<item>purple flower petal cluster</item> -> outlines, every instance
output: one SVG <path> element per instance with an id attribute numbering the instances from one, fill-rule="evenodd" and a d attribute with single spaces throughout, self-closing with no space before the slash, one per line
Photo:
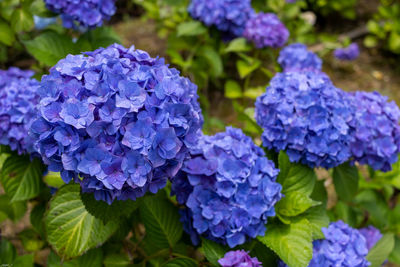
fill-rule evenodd
<path id="1" fill-rule="evenodd" d="M 256 257 L 252 258 L 249 256 L 248 252 L 247 252 L 243 250 L 237 250 L 235 251 L 230 251 L 225 254 L 223 258 L 219 259 L 218 262 L 222 267 L 262 267 L 261 262 L 260 263 Z"/>
<path id="2" fill-rule="evenodd" d="M 352 101 L 356 108 L 355 114 L 356 122 L 355 132 L 351 144 L 351 151 L 355 160 L 362 164 L 369 164 L 374 170 L 391 171 L 391 165 L 396 162 L 400 151 L 400 128 L 399 124 L 400 114 L 400 110 L 394 101 L 388 102 L 388 98 L 379 94 L 378 92 L 356 92 L 351 94 Z"/>
<path id="3" fill-rule="evenodd" d="M 115 0 L 49 0 L 45 0 L 46 7 L 53 12 L 60 14 L 63 21 L 64 27 L 69 28 L 74 28 L 76 25 L 73 23 L 77 23 L 81 26 L 91 28 L 102 26 L 104 20 L 109 20 L 111 16 L 113 16 L 116 11 Z"/>
<path id="4" fill-rule="evenodd" d="M 201 21 L 208 26 L 215 26 L 219 30 L 232 38 L 242 36 L 247 21 L 254 15 L 254 11 L 251 5 L 251 0 L 215 0 L 211 1 L 207 0 L 192 0 L 189 6 L 188 10 L 191 16 L 195 19 Z"/>
<path id="5" fill-rule="evenodd" d="M 198 146 L 191 150 L 191 158 L 185 162 L 181 172 L 172 180 L 172 193 L 176 195 L 178 202 L 186 206 L 189 211 L 183 219 L 186 225 L 185 229 L 189 231 L 192 237 L 196 235 L 194 231 L 212 240 L 234 247 L 245 242 L 247 237 L 254 238 L 265 233 L 267 218 L 275 215 L 274 205 L 282 198 L 281 185 L 276 182 L 278 171 L 274 166 L 273 162 L 268 160 L 261 148 L 257 147 L 249 137 L 245 136 L 241 130 L 227 127 L 226 132 L 219 133 L 213 136 L 203 136 L 200 140 Z M 192 238 L 192 242 L 196 243 L 196 238 Z"/>
<path id="6" fill-rule="evenodd" d="M 28 154 L 34 152 L 33 146 L 34 140 L 28 133 L 31 125 L 37 113 L 37 105 L 39 102 L 39 95 L 36 93 L 39 87 L 39 83 L 36 79 L 29 78 L 33 75 L 33 71 L 25 71 L 14 67 L 7 70 L 0 70 L 0 144 L 8 146 L 19 154 Z"/>
<path id="7" fill-rule="evenodd" d="M 287 41 L 289 37 L 289 31 L 276 15 L 272 13 L 266 13 L 260 12 L 251 18 L 247 21 L 244 33 L 244 37 L 248 40 L 253 42 L 257 48 L 273 47 L 274 48 L 282 47 Z"/>
<path id="8" fill-rule="evenodd" d="M 374 247 L 377 242 L 381 239 L 383 235 L 381 233 L 378 229 L 372 226 L 368 226 L 368 227 L 360 229 L 360 233 L 363 235 L 366 240 L 368 250 L 369 250 Z"/>
<path id="9" fill-rule="evenodd" d="M 312 52 L 307 50 L 307 46 L 303 44 L 299 43 L 295 43 L 285 47 L 281 50 L 279 55 L 278 62 L 280 64 L 284 71 L 322 71 L 322 60 L 316 54 Z"/>
<path id="10" fill-rule="evenodd" d="M 349 47 L 343 48 L 339 48 L 334 51 L 334 55 L 337 59 L 349 61 L 356 59 L 359 55 L 360 54 L 359 47 L 357 43 L 353 43 L 348 46 Z"/>
<path id="11" fill-rule="evenodd" d="M 150 57 L 147 52 L 114 44 L 105 49 L 101 48 L 93 52 L 89 52 L 84 55 L 70 55 L 58 62 L 42 80 L 40 90 L 39 118 L 32 124 L 31 131 L 37 135 L 37 148 L 50 171 L 60 172 L 64 181 L 68 182 L 73 178 L 80 181 L 84 192 L 93 192 L 96 198 L 110 203 L 114 200 L 134 199 L 143 195 L 148 191 L 155 193 L 166 184 L 167 178 L 173 177 L 180 169 L 189 152 L 189 148 L 197 142 L 203 120 L 197 99 L 196 86 L 187 79 L 180 76 L 178 71 L 165 65 L 164 60 Z"/>
<path id="12" fill-rule="evenodd" d="M 333 85 L 328 76 L 321 72 L 290 72 L 278 73 L 271 81 L 264 94 L 256 100 L 256 122 L 265 130 L 262 136 L 263 146 L 276 151 L 286 150 L 291 162 L 300 162 L 311 167 L 318 167 L 331 168 L 339 165 L 349 159 L 351 155 L 349 145 L 351 140 L 353 117 L 353 110 L 348 95 Z"/>

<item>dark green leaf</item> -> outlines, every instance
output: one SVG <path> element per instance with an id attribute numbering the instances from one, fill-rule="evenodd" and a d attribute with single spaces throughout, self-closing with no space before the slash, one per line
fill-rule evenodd
<path id="1" fill-rule="evenodd" d="M 359 174 L 356 166 L 352 166 L 348 163 L 345 163 L 333 169 L 333 180 L 335 187 L 337 193 L 339 198 L 345 201 L 351 201 L 356 194 L 358 190 Z"/>
<path id="2" fill-rule="evenodd" d="M 215 266 L 219 266 L 218 261 L 220 259 L 224 257 L 224 256 L 228 250 L 223 246 L 210 240 L 203 238 L 202 239 L 202 246 L 203 252 L 208 261 Z"/>
<path id="3" fill-rule="evenodd" d="M 24 254 L 26 255 L 17 256 L 12 265 L 12 267 L 33 267 L 34 265 L 34 254 Z"/>
<path id="4" fill-rule="evenodd" d="M 177 30 L 177 35 L 180 36 L 193 36 L 200 35 L 206 32 L 207 30 L 202 24 L 201 22 L 197 21 L 188 21 L 190 22 L 185 22 L 178 25 Z"/>
<path id="5" fill-rule="evenodd" d="M 3 219 L 4 217 L 8 218 L 13 221 L 16 222 L 25 214 L 26 210 L 26 202 L 24 201 L 19 201 L 11 203 L 11 198 L 7 195 L 0 195 L 0 214 L 3 214 Z"/>
<path id="6" fill-rule="evenodd" d="M 12 29 L 8 24 L 3 21 L 0 20 L 0 42 L 10 47 L 15 40 L 15 38 L 14 33 Z"/>
<path id="7" fill-rule="evenodd" d="M 383 235 L 383 236 L 375 245 L 369 252 L 367 256 L 367 260 L 371 263 L 370 267 L 380 267 L 389 256 L 393 249 L 395 245 L 395 241 L 394 236 L 392 233 L 387 233 Z"/>
<path id="8" fill-rule="evenodd" d="M 278 258 L 276 254 L 269 248 L 256 239 L 255 239 L 251 241 L 255 243 L 251 248 L 249 251 L 250 251 L 250 255 L 257 258 L 262 264 L 262 266 L 275 266 L 275 264 L 272 264 L 278 262 Z"/>
<path id="9" fill-rule="evenodd" d="M 35 206 L 34 207 L 30 214 L 30 220 L 31 224 L 36 231 L 41 234 L 42 238 L 44 235 L 44 221 L 43 221 L 45 210 L 46 212 L 46 208 L 45 204 L 39 204 Z"/>
<path id="10" fill-rule="evenodd" d="M 395 244 L 392 252 L 389 257 L 389 261 L 398 264 L 400 264 L 400 239 L 399 237 L 395 237 Z"/>
<path id="11" fill-rule="evenodd" d="M 37 232 L 32 229 L 27 228 L 18 234 L 18 235 L 22 242 L 24 249 L 29 252 L 34 252 L 39 250 L 43 247 L 45 243 L 41 238 Z"/>
<path id="12" fill-rule="evenodd" d="M 12 264 L 17 254 L 16 255 L 16 251 L 13 245 L 8 240 L 2 239 L 0 241 L 0 263 Z"/>
<path id="13" fill-rule="evenodd" d="M 324 183 L 326 181 L 322 180 L 317 180 L 319 181 L 316 181 L 313 192 L 312 191 L 311 197 L 312 199 L 318 201 L 322 203 L 325 208 L 327 203 L 328 198 L 326 189 Z"/>
<path id="14" fill-rule="evenodd" d="M 110 254 L 105 257 L 104 262 L 103 262 L 105 267 L 123 267 L 128 266 L 131 262 L 129 258 L 126 254 Z"/>
<path id="15" fill-rule="evenodd" d="M 94 29 L 87 32 L 81 36 L 78 40 L 76 45 L 79 49 L 82 52 L 95 50 L 101 47 L 105 48 L 112 44 L 117 43 L 121 43 L 120 37 L 117 34 L 111 27 L 100 27 L 95 29 Z"/>
<path id="16" fill-rule="evenodd" d="M 194 260 L 190 258 L 175 258 L 173 259 L 168 261 L 161 266 L 164 267 L 197 267 L 198 265 L 198 263 Z"/>

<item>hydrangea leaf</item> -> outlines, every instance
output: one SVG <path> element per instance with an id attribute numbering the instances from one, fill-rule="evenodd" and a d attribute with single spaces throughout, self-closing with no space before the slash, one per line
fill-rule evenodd
<path id="1" fill-rule="evenodd" d="M 337 193 L 339 198 L 345 201 L 350 201 L 356 194 L 358 189 L 359 175 L 358 171 L 356 166 L 352 166 L 348 163 L 346 163 L 334 168 L 333 173 L 333 180 L 335 187 Z"/>
<path id="2" fill-rule="evenodd" d="M 251 64 L 245 61 L 241 60 L 240 60 L 236 62 L 237 69 L 239 73 L 241 79 L 245 78 L 246 77 L 251 73 L 255 71 L 257 68 L 261 66 L 261 61 L 257 60 L 254 60 Z"/>
<path id="3" fill-rule="evenodd" d="M 233 40 L 229 43 L 225 50 L 225 53 L 232 52 L 246 52 L 250 50 L 251 48 L 247 43 L 246 39 L 241 37 Z"/>
<path id="4" fill-rule="evenodd" d="M 185 22 L 178 25 L 177 30 L 177 35 L 180 36 L 193 36 L 200 35 L 206 32 L 208 30 L 198 21 L 188 21 L 190 22 Z"/>
<path id="5" fill-rule="evenodd" d="M 34 254 L 24 254 L 26 255 L 21 255 L 16 257 L 16 258 L 11 266 L 18 267 L 33 267 L 34 265 Z"/>
<path id="6" fill-rule="evenodd" d="M 221 76 L 223 72 L 223 65 L 221 57 L 217 51 L 211 46 L 203 46 L 200 52 L 202 55 L 207 61 L 210 67 L 212 76 L 217 77 Z"/>
<path id="7" fill-rule="evenodd" d="M 202 239 L 202 246 L 203 252 L 205 256 L 210 263 L 215 266 L 219 266 L 218 260 L 224 257 L 224 256 L 228 250 L 221 245 L 213 241 L 203 238 Z"/>
<path id="8" fill-rule="evenodd" d="M 308 210 L 300 216 L 300 218 L 304 218 L 308 220 L 312 229 L 312 233 L 313 239 L 323 239 L 324 237 L 323 232 L 322 234 L 321 228 L 330 226 L 329 225 L 330 220 L 329 218 L 326 209 L 322 206 L 316 206 L 318 207 L 313 207 Z"/>
<path id="9" fill-rule="evenodd" d="M 395 244 L 393 249 L 389 257 L 389 261 L 398 264 L 400 264 L 400 239 L 399 237 L 395 237 Z"/>
<path id="10" fill-rule="evenodd" d="M 279 224 L 269 224 L 265 236 L 257 238 L 260 241 L 271 249 L 287 264 L 292 267 L 306 267 L 310 261 L 313 253 L 312 238 L 312 229 L 308 220 L 306 219 L 300 219 L 300 220 L 293 222 L 289 225 Z"/>
<path id="11" fill-rule="evenodd" d="M 249 251 L 250 251 L 250 256 L 255 257 L 262 263 L 262 266 L 269 266 L 272 262 L 276 262 L 278 261 L 278 257 L 277 256 L 272 250 L 256 239 L 255 239 L 250 243 L 249 244 L 249 248 L 244 248 Z"/>
<path id="12" fill-rule="evenodd" d="M 106 256 L 103 263 L 105 267 L 122 267 L 129 266 L 129 265 L 131 262 L 127 254 L 117 254 L 113 253 Z"/>
<path id="13" fill-rule="evenodd" d="M 97 49 L 101 47 L 107 47 L 112 44 L 117 43 L 121 43 L 121 40 L 114 30 L 110 27 L 101 27 L 93 30 L 91 30 L 82 35 L 78 40 L 76 46 L 80 48 L 81 51 L 91 51 Z M 85 47 L 85 50 L 82 49 L 82 46 Z"/>
<path id="14" fill-rule="evenodd" d="M 295 163 L 291 163 L 288 156 L 283 152 L 281 151 L 278 158 L 280 172 L 278 176 L 277 181 L 283 186 L 282 193 L 287 194 L 291 192 L 297 192 L 309 196 L 313 191 L 314 185 L 316 180 L 316 176 L 313 169 L 303 165 Z"/>
<path id="15" fill-rule="evenodd" d="M 40 160 L 36 158 L 31 161 L 28 156 L 11 156 L 4 162 L 3 167 L 1 171 L 1 177 L 0 179 L 5 191 L 11 198 L 11 202 L 26 200 L 30 199 L 37 196 L 40 192 L 42 183 L 41 179 L 44 171 L 44 167 Z"/>
<path id="16" fill-rule="evenodd" d="M 17 254 L 14 246 L 7 240 L 4 239 L 0 240 L 0 262 L 3 263 L 9 263 L 11 264 L 14 260 Z"/>
<path id="17" fill-rule="evenodd" d="M 281 215 L 288 216 L 296 216 L 304 212 L 313 206 L 317 205 L 321 204 L 320 203 L 313 200 L 308 196 L 304 194 L 297 191 L 292 191 L 294 192 L 287 193 L 277 205 L 277 210 Z"/>
<path id="18" fill-rule="evenodd" d="M 15 9 L 11 16 L 11 25 L 15 32 L 17 32 L 28 31 L 32 29 L 34 25 L 34 20 L 32 15 L 28 9 L 24 8 L 18 8 L 20 9 Z"/>
<path id="19" fill-rule="evenodd" d="M 185 258 L 181 257 L 179 258 L 175 258 L 171 260 L 168 261 L 162 265 L 160 266 L 165 267 L 197 267 L 198 265 L 198 263 L 194 260 L 190 258 Z"/>
<path id="20" fill-rule="evenodd" d="M 228 80 L 225 84 L 225 97 L 232 99 L 238 98 L 242 97 L 242 91 L 241 87 L 239 83 L 233 80 Z"/>
<path id="21" fill-rule="evenodd" d="M 25 201 L 17 201 L 12 203 L 10 202 L 11 198 L 8 195 L 4 194 L 0 196 L 0 223 L 2 220 L 1 218 L 5 219 L 7 218 L 15 222 L 16 222 L 25 214 L 27 207 L 27 206 Z"/>
<path id="22" fill-rule="evenodd" d="M 90 214 L 86 209 L 80 197 L 80 186 L 76 184 L 69 184 L 60 188 L 49 203 L 49 209 L 45 217 L 45 226 L 49 242 L 59 255 L 65 258 L 75 257 L 81 255 L 90 249 L 98 246 L 105 242 L 117 229 L 118 223 L 114 221 L 105 224 L 100 220 Z"/>
<path id="23" fill-rule="evenodd" d="M 143 199 L 140 209 L 141 216 L 146 229 L 146 234 L 149 240 L 156 246 L 160 248 L 172 248 L 179 240 L 182 234 L 183 229 L 178 211 L 162 194 L 160 194 L 153 196 L 148 196 Z"/>
<path id="24" fill-rule="evenodd" d="M 50 187 L 56 188 L 60 188 L 61 186 L 65 185 L 65 182 L 63 181 L 59 172 L 51 172 L 51 171 L 47 173 L 43 178 L 44 183 L 45 183 Z"/>
<path id="25" fill-rule="evenodd" d="M 393 249 L 395 245 L 395 243 L 394 234 L 390 233 L 388 233 L 383 235 L 383 236 L 375 245 L 369 252 L 367 256 L 367 260 L 371 263 L 370 267 L 377 267 L 382 266 L 383 262 L 388 258 Z"/>
<path id="26" fill-rule="evenodd" d="M 15 36 L 13 31 L 10 26 L 6 23 L 2 21 L 0 21 L 0 42 L 8 46 L 12 45 L 12 44 L 15 40 Z"/>
<path id="27" fill-rule="evenodd" d="M 66 267 L 89 266 L 94 267 L 100 267 L 104 265 L 102 265 L 103 259 L 103 253 L 101 248 L 96 248 L 88 251 L 83 255 L 77 258 L 67 261 L 65 261 L 52 251 L 49 255 L 47 259 L 47 266 L 50 267 L 57 267 L 61 266 Z"/>

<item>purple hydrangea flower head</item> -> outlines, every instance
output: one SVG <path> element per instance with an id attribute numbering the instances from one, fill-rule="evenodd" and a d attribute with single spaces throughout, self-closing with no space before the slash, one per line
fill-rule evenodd
<path id="1" fill-rule="evenodd" d="M 186 161 L 180 173 L 172 180 L 172 193 L 176 195 L 178 202 L 185 206 L 188 211 L 182 219 L 185 224 L 185 228 L 192 237 L 192 241 L 196 244 L 196 233 L 218 242 L 234 247 L 245 242 L 248 237 L 254 238 L 259 235 L 263 235 L 266 229 L 267 218 L 275 215 L 274 205 L 282 198 L 281 185 L 276 182 L 278 171 L 274 166 L 273 162 L 268 160 L 261 148 L 257 147 L 249 137 L 245 136 L 240 129 L 227 127 L 226 131 L 212 136 L 202 136 L 197 146 L 191 150 L 191 158 Z"/>
<path id="2" fill-rule="evenodd" d="M 261 262 L 260 263 L 256 257 L 253 257 L 255 258 L 250 257 L 248 253 L 246 251 L 242 250 L 237 250 L 235 251 L 230 251 L 225 254 L 223 258 L 219 259 L 218 262 L 222 267 L 262 267 Z"/>
<path id="3" fill-rule="evenodd" d="M 279 55 L 278 62 L 280 64 L 284 71 L 322 71 L 322 60 L 316 54 L 312 52 L 307 50 L 307 46 L 303 44 L 299 43 L 295 43 L 287 46 L 281 50 Z"/>
<path id="4" fill-rule="evenodd" d="M 19 154 L 26 154 L 34 152 L 33 146 L 34 140 L 28 133 L 31 125 L 37 113 L 37 105 L 39 102 L 39 95 L 36 93 L 39 87 L 39 83 L 36 79 L 29 78 L 33 75 L 33 71 L 25 71 L 14 67 L 7 70 L 0 70 L 0 144 L 8 146 Z"/>
<path id="5" fill-rule="evenodd" d="M 332 168 L 348 160 L 351 155 L 350 150 L 350 145 L 353 121 L 353 111 L 349 98 L 344 92 L 333 85 L 328 76 L 322 73 L 323 72 L 290 72 L 278 73 L 271 81 L 264 94 L 259 97 L 256 102 L 256 122 L 265 130 L 262 136 L 263 146 L 276 151 L 286 150 L 291 162 L 300 162 L 311 167 L 317 167 Z"/>
<path id="6" fill-rule="evenodd" d="M 242 36 L 247 21 L 254 15 L 254 11 L 251 6 L 251 0 L 215 0 L 211 1 L 207 0 L 192 0 L 188 8 L 190 15 L 195 19 L 201 21 L 208 26 L 215 26 L 220 31 L 226 34 L 227 36 L 232 38 Z"/>
<path id="7" fill-rule="evenodd" d="M 275 14 L 271 13 L 263 13 L 261 12 L 251 18 L 247 21 L 245 30 L 243 34 L 245 38 L 254 43 L 257 48 L 273 47 L 274 48 L 282 47 L 287 41 L 289 37 L 289 32 L 283 23 L 279 19 Z"/>
<path id="8" fill-rule="evenodd" d="M 171 178 L 178 172 L 189 152 L 189 148 L 196 144 L 203 120 L 197 98 L 197 87 L 187 79 L 180 76 L 178 71 L 167 66 L 163 59 L 150 57 L 146 52 L 115 44 L 83 55 L 70 55 L 58 62 L 42 80 L 40 90 L 39 118 L 32 124 L 31 130 L 38 138 L 36 146 L 44 161 L 51 171 L 59 171 L 65 182 L 69 182 L 73 178 L 81 183 L 84 192 L 93 192 L 96 198 L 110 203 L 114 200 L 134 199 L 143 195 L 148 191 L 155 193 L 166 184 L 167 178 Z M 78 175 L 84 179 L 77 179 Z"/>
<path id="9" fill-rule="evenodd" d="M 45 0 L 46 7 L 53 12 L 60 14 L 63 21 L 64 27 L 69 28 L 74 28 L 76 23 L 80 26 L 91 28 L 102 26 L 104 20 L 109 20 L 112 15 L 116 12 L 115 0 L 49 0 Z"/>
<path id="10" fill-rule="evenodd" d="M 341 60 L 345 60 L 350 61 L 356 59 L 359 55 L 360 54 L 359 47 L 357 43 L 353 43 L 348 46 L 349 47 L 343 48 L 339 48 L 334 51 L 334 56 L 339 59 Z"/>
<path id="11" fill-rule="evenodd" d="M 368 250 L 369 250 L 374 247 L 377 242 L 381 239 L 383 235 L 381 233 L 378 229 L 372 226 L 368 226 L 368 227 L 360 229 L 360 233 L 363 235 L 366 240 Z"/>
<path id="12" fill-rule="evenodd" d="M 356 128 L 351 145 L 351 151 L 355 160 L 362 164 L 367 164 L 376 170 L 388 171 L 391 170 L 391 165 L 396 162 L 400 151 L 400 128 L 399 124 L 400 114 L 400 110 L 394 101 L 388 102 L 388 98 L 379 94 L 378 92 L 356 92 L 351 94 L 353 103 L 356 107 L 355 118 L 356 116 Z"/>

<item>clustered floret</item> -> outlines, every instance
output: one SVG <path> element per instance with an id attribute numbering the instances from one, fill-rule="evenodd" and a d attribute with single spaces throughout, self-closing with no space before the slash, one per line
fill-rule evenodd
<path id="1" fill-rule="evenodd" d="M 339 48 L 334 51 L 334 56 L 339 59 L 341 60 L 345 60 L 350 61 L 356 59 L 359 55 L 360 54 L 359 47 L 357 44 L 358 43 L 353 43 L 348 46 L 349 47 L 343 48 Z"/>
<path id="2" fill-rule="evenodd" d="M 334 86 L 325 74 L 317 72 L 284 72 L 276 75 L 271 81 L 264 94 L 256 100 L 256 119 L 258 123 L 264 130 L 262 137 L 263 145 L 269 149 L 277 151 L 285 150 L 292 162 L 300 162 L 311 167 L 318 167 L 331 168 L 339 165 L 349 159 L 351 155 L 349 146 L 352 133 L 353 113 L 349 97 L 342 91 Z"/>
<path id="3" fill-rule="evenodd" d="M 368 250 L 371 250 L 375 245 L 383 236 L 380 231 L 376 228 L 372 226 L 368 226 L 368 227 L 360 229 L 360 232 L 364 237 L 366 239 L 367 247 Z"/>
<path id="4" fill-rule="evenodd" d="M 278 62 L 280 64 L 284 71 L 322 71 L 322 60 L 316 54 L 312 52 L 307 50 L 307 46 L 303 44 L 299 43 L 295 43 L 285 47 L 281 50 L 279 55 Z"/>
<path id="5" fill-rule="evenodd" d="M 378 92 L 356 92 L 352 94 L 352 102 L 355 106 L 355 116 L 356 120 L 355 131 L 351 145 L 351 152 L 355 160 L 362 164 L 369 164 L 374 170 L 391 171 L 391 165 L 397 161 L 400 150 L 400 128 L 399 124 L 400 114 L 400 110 L 394 101 L 387 102 L 388 98 L 379 94 Z"/>
<path id="6" fill-rule="evenodd" d="M 192 0 L 189 6 L 188 11 L 193 18 L 203 22 L 206 26 L 215 26 L 219 30 L 227 35 L 227 37 L 237 37 L 242 36 L 246 23 L 255 13 L 251 5 L 251 0 L 215 0 L 211 1 L 207 0 Z"/>
<path id="7" fill-rule="evenodd" d="M 222 267 L 262 267 L 261 262 L 260 263 L 256 257 L 251 258 L 247 251 L 241 250 L 237 250 L 235 251 L 230 251 L 225 254 L 223 258 L 219 259 L 218 262 Z"/>
<path id="8" fill-rule="evenodd" d="M 273 162 L 268 160 L 261 148 L 257 147 L 249 137 L 245 136 L 240 129 L 227 127 L 226 132 L 219 133 L 213 136 L 203 136 L 196 148 L 191 150 L 191 158 L 186 161 L 180 174 L 173 179 L 172 186 L 172 192 L 177 195 L 178 202 L 186 206 L 189 211 L 183 218 L 186 224 L 185 229 L 190 231 L 195 230 L 198 234 L 203 235 L 212 240 L 234 247 L 245 242 L 247 237 L 254 238 L 265 233 L 267 218 L 275 215 L 274 205 L 282 198 L 281 185 L 276 182 L 278 171 L 274 166 Z M 192 232 L 189 232 L 192 237 L 197 235 Z M 192 238 L 192 242 L 196 243 L 196 238 Z"/>
<path id="9" fill-rule="evenodd" d="M 34 73 L 31 71 L 26 71 L 13 67 L 7 70 L 0 70 L 0 144 L 9 146 L 11 150 L 15 151 L 19 154 L 29 154 L 34 152 L 33 146 L 34 140 L 28 133 L 31 125 L 37 113 L 37 105 L 39 101 L 39 97 L 36 92 L 39 87 L 39 82 L 31 77 Z"/>
<path id="10" fill-rule="evenodd" d="M 167 178 L 173 177 L 181 167 L 190 147 L 196 144 L 202 123 L 202 117 L 196 94 L 197 87 L 187 79 L 180 76 L 178 70 L 166 66 L 163 59 L 152 58 L 145 52 L 132 47 L 128 49 L 114 43 L 106 49 L 101 48 L 93 52 L 89 52 L 84 55 L 70 55 L 60 61 L 50 70 L 50 74 L 43 77 L 39 91 L 41 98 L 39 106 L 40 117 L 32 124 L 32 132 L 37 135 L 37 148 L 50 171 L 61 172 L 62 179 L 67 183 L 73 178 L 81 183 L 84 192 L 93 192 L 96 198 L 110 203 L 114 200 L 135 199 L 143 195 L 148 191 L 155 193 L 166 184 Z"/>
<path id="11" fill-rule="evenodd" d="M 68 28 L 72 28 L 76 26 L 75 23 L 77 23 L 81 26 L 91 28 L 102 26 L 104 20 L 109 20 L 113 16 L 116 11 L 115 0 L 45 0 L 47 8 L 53 12 L 60 14 L 63 21 L 64 27 Z"/>
<path id="12" fill-rule="evenodd" d="M 273 47 L 274 48 L 282 47 L 287 41 L 289 37 L 289 32 L 283 23 L 279 19 L 275 14 L 271 13 L 265 13 L 261 12 L 251 18 L 247 21 L 245 30 L 243 36 L 248 40 L 253 42 L 257 48 Z"/>

